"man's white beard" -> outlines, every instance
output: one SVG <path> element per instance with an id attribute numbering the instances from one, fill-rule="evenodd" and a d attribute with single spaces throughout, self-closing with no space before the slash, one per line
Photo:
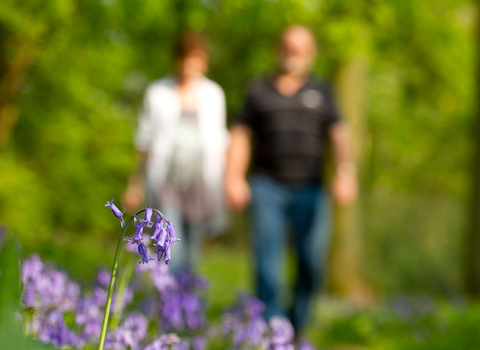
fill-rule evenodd
<path id="1" fill-rule="evenodd" d="M 287 74 L 301 75 L 305 75 L 309 72 L 310 68 L 310 63 L 303 61 L 305 60 L 295 58 L 291 58 L 289 59 L 285 59 L 281 61 L 281 67 L 283 72 Z"/>

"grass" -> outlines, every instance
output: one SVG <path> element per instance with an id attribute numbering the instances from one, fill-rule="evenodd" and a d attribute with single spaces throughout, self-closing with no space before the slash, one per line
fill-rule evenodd
<path id="1" fill-rule="evenodd" d="M 320 350 L 358 350 L 362 349 L 381 350 L 469 350 L 480 349 L 480 304 L 471 303 L 461 299 L 455 301 L 434 299 L 430 297 L 412 295 L 388 297 L 367 308 L 357 308 L 343 299 L 322 295 L 316 299 L 311 322 L 305 333 L 308 339 Z M 236 249 L 228 248 L 221 244 L 212 244 L 207 247 L 197 270 L 211 282 L 207 296 L 208 310 L 207 316 L 211 320 L 217 319 L 226 305 L 232 304 L 240 292 L 253 293 L 252 268 L 253 268 L 248 249 L 237 247 Z M 291 259 L 288 260 L 286 275 L 291 275 Z"/>

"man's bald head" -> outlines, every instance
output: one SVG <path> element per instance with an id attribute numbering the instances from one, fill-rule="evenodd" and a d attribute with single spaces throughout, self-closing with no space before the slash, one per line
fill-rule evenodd
<path id="1" fill-rule="evenodd" d="M 282 33 L 279 44 L 279 53 L 280 65 L 283 73 L 299 75 L 305 75 L 309 73 L 316 54 L 316 45 L 313 33 L 306 27 L 297 25 L 286 28 Z"/>

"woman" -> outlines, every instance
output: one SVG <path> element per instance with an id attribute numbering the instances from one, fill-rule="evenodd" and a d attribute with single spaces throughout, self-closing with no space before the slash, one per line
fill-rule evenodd
<path id="1" fill-rule="evenodd" d="M 133 173 L 123 197 L 122 205 L 129 211 L 137 209 L 144 200 L 160 208 L 163 212 L 174 224 L 181 241 L 172 246 L 173 264 L 172 269 L 190 268 L 197 258 L 200 249 L 201 237 L 208 226 L 222 217 L 223 205 L 222 183 L 224 168 L 224 155 L 228 140 L 228 132 L 226 128 L 225 99 L 224 93 L 220 86 L 204 76 L 208 67 L 207 40 L 199 34 L 190 32 L 181 36 L 176 48 L 176 74 L 155 81 L 148 87 L 145 95 L 143 112 L 140 116 L 138 130 L 135 142 L 139 160 L 137 170 Z"/>

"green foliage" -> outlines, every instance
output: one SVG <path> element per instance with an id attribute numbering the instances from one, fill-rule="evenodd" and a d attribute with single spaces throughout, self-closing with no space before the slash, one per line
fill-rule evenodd
<path id="1" fill-rule="evenodd" d="M 431 349 L 474 349 L 478 347 L 480 336 L 478 324 L 480 320 L 480 309 L 478 305 L 472 305 L 468 307 L 444 302 L 428 300 L 410 300 L 414 304 L 395 309 L 388 305 L 382 305 L 362 311 L 353 309 L 332 300 L 325 300 L 318 306 L 324 309 L 317 314 L 318 319 L 315 323 L 315 328 L 310 329 L 312 339 L 316 339 L 316 343 L 336 349 L 348 348 L 357 349 L 420 349 L 424 350 Z"/>

